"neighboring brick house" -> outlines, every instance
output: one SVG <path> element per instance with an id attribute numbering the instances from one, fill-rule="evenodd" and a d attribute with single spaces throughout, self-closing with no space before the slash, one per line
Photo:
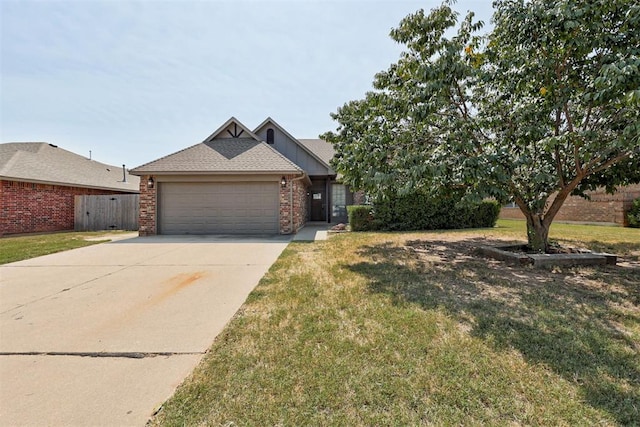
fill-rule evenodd
<path id="1" fill-rule="evenodd" d="M 86 158 L 44 142 L 31 142 L 29 143 L 10 143 L 0 144 L 0 235 L 24 233 L 62 231 L 74 229 L 74 197 L 78 195 L 103 195 L 139 192 L 139 178 L 124 172 L 122 168 L 103 164 Z"/>
<path id="2" fill-rule="evenodd" d="M 564 203 L 554 220 L 559 221 L 584 222 L 587 223 L 603 223 L 614 224 L 624 226 L 628 225 L 626 214 L 631 207 L 633 200 L 640 197 L 640 185 L 632 185 L 619 188 L 615 194 L 607 194 L 603 188 L 589 193 L 591 199 L 589 200 L 576 196 L 570 196 Z M 518 206 L 507 206 L 502 208 L 499 218 L 508 219 L 525 219 Z"/>
<path id="3" fill-rule="evenodd" d="M 352 200 L 352 195 L 348 188 L 336 181 L 336 175 L 329 163 L 333 153 L 331 145 L 321 140 L 297 140 L 269 117 L 253 131 L 232 117 L 201 143 L 132 169 L 131 173 L 140 176 L 140 235 L 169 234 L 294 234 L 308 221 L 346 222 L 346 207 Z"/>

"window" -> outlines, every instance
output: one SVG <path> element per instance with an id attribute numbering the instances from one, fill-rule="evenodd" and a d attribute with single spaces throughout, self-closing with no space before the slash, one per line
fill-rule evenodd
<path id="1" fill-rule="evenodd" d="M 331 196 L 332 200 L 332 219 L 339 221 L 347 221 L 346 200 L 346 187 L 341 184 L 332 184 L 332 192 Z"/>
<path id="2" fill-rule="evenodd" d="M 265 141 L 269 144 L 274 144 L 274 130 L 272 129 L 268 129 L 267 132 L 267 141 Z"/>

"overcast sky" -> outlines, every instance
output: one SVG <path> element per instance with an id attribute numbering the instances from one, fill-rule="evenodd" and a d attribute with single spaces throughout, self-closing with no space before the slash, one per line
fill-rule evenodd
<path id="1" fill-rule="evenodd" d="M 349 100 L 362 98 L 371 87 L 373 76 L 397 60 L 402 49 L 387 36 L 403 17 L 421 8 L 429 9 L 441 3 L 435 0 L 413 1 L 205 1 L 89 1 L 0 0 L 0 100 L 0 142 L 45 141 L 88 157 L 91 149 L 93 159 L 104 163 L 134 167 L 202 141 L 232 115 L 252 130 L 269 115 L 297 138 L 313 138 L 337 127 L 328 115 Z M 459 0 L 455 7 L 462 13 L 472 9 L 488 25 L 491 14 L 491 0 Z"/>

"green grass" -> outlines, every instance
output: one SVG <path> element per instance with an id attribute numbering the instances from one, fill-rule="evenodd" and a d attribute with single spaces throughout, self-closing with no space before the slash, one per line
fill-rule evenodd
<path id="1" fill-rule="evenodd" d="M 640 229 L 610 226 L 605 226 L 583 225 L 563 223 L 553 223 L 551 227 L 549 236 L 551 241 L 557 241 L 564 244 L 585 246 L 592 250 L 617 253 L 624 252 L 638 244 L 640 237 Z M 497 226 L 503 236 L 508 236 L 526 243 L 526 225 L 525 221 L 513 220 L 499 220 Z"/>
<path id="2" fill-rule="evenodd" d="M 104 242 L 110 241 L 109 236 L 119 232 L 61 232 L 57 233 L 40 234 L 6 237 L 0 238 L 0 265 L 32 258 L 49 254 L 82 247 Z M 96 241 L 84 240 L 87 238 L 94 238 L 99 236 L 103 236 L 106 238 Z"/>
<path id="3" fill-rule="evenodd" d="M 472 244 L 524 238 L 518 221 L 501 221 L 496 229 L 417 233 L 347 233 L 319 243 L 291 243 L 250 296 L 245 305 L 217 339 L 199 366 L 163 407 L 151 424 L 235 426 L 292 425 L 627 425 L 637 423 L 640 418 L 640 271 L 637 266 L 539 270 L 528 267 L 512 267 L 475 256 Z M 601 245 L 623 254 L 623 260 L 633 263 L 640 253 L 640 230 L 558 225 L 552 231 L 553 238 L 586 246 Z"/>

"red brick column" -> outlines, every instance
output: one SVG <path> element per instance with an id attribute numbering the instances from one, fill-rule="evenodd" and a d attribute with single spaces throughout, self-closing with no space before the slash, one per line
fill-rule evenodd
<path id="1" fill-rule="evenodd" d="M 139 235 L 144 236 L 157 235 L 157 189 L 158 183 L 155 181 L 152 189 L 148 184 L 150 176 L 147 175 L 140 177 L 140 198 L 139 221 Z"/>
<path id="2" fill-rule="evenodd" d="M 293 181 L 294 188 L 293 189 L 294 228 L 294 232 L 296 232 L 306 223 L 307 219 L 307 186 L 304 182 L 304 180 Z"/>
<path id="3" fill-rule="evenodd" d="M 286 185 L 284 186 L 280 185 L 279 200 L 280 205 L 279 220 L 279 228 L 280 234 L 291 234 L 295 233 L 305 224 L 307 215 L 307 210 L 306 193 L 307 189 L 303 179 L 295 179 L 301 177 L 294 175 L 285 175 Z"/>

